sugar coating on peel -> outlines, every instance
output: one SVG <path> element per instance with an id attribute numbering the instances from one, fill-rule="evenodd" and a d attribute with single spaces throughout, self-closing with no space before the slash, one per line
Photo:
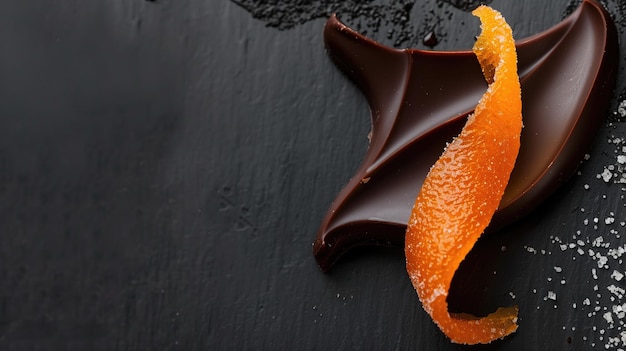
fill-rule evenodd
<path id="1" fill-rule="evenodd" d="M 438 326 L 453 342 L 465 344 L 488 343 L 517 331 L 517 307 L 500 308 L 486 317 L 480 318 L 465 314 L 452 314 L 448 312 L 447 296 L 454 273 L 488 225 L 500 202 L 518 154 L 522 127 L 520 82 L 517 73 L 517 57 L 511 29 L 500 13 L 486 6 L 481 6 L 473 12 L 482 22 L 482 31 L 475 45 L 474 50 L 489 86 L 458 137 L 449 145 L 427 175 L 413 208 L 406 233 L 405 250 L 407 261 L 407 270 L 424 308 Z"/>

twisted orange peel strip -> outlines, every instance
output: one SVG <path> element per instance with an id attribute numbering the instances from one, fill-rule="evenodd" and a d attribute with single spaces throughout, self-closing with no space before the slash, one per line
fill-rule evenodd
<path id="1" fill-rule="evenodd" d="M 407 270 L 424 308 L 443 332 L 455 343 L 469 344 L 486 343 L 502 338 L 517 330 L 517 307 L 500 308 L 490 315 L 480 318 L 464 314 L 450 314 L 446 300 L 454 273 L 488 225 L 500 202 L 518 154 L 522 126 L 520 85 L 517 73 L 517 56 L 511 29 L 500 13 L 486 6 L 481 6 L 472 12 L 482 21 L 482 31 L 473 48 L 489 86 L 458 137 L 449 145 L 430 171 L 424 182 L 413 208 L 406 233 L 405 250 L 407 262 Z"/>

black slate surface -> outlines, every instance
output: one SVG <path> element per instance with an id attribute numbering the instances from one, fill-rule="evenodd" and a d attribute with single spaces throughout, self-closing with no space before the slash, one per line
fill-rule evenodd
<path id="1" fill-rule="evenodd" d="M 405 271 L 402 250 L 389 248 L 363 248 L 347 254 L 328 275 L 318 270 L 310 246 L 328 205 L 355 170 L 367 146 L 369 115 L 366 102 L 351 82 L 336 69 L 324 52 L 321 34 L 324 18 L 308 20 L 284 30 L 273 29 L 234 2 L 201 0 L 69 0 L 7 0 L 0 4 L 0 350 L 249 350 L 264 349 L 573 350 L 626 348 L 620 334 L 626 330 L 620 317 L 626 278 L 618 279 L 626 267 L 617 256 L 626 243 L 624 184 L 619 184 L 626 127 L 617 113 L 626 79 L 621 57 L 616 95 L 607 113 L 609 121 L 599 134 L 578 174 L 533 214 L 505 232 L 481 240 L 463 270 L 458 308 L 483 313 L 501 305 L 520 305 L 520 329 L 514 336 L 488 346 L 466 347 L 450 344 L 422 309 Z M 440 39 L 437 50 L 469 49 L 479 24 L 471 15 L 441 0 L 416 1 L 406 22 L 420 34 L 432 29 Z M 519 39 L 557 23 L 575 3 L 568 1 L 492 1 L 491 6 L 502 11 Z M 351 22 L 389 46 L 399 39 L 389 32 L 398 23 L 384 17 L 374 33 L 366 13 L 356 13 Z M 623 6 L 617 0 L 605 3 L 615 18 L 624 48 Z M 418 34 L 403 44 L 424 48 Z M 607 182 L 597 176 L 608 168 L 616 176 Z M 603 257 L 607 257 L 606 267 L 598 266 Z"/>

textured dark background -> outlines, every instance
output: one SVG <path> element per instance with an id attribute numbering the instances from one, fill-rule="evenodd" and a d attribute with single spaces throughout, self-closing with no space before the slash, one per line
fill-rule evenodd
<path id="1" fill-rule="evenodd" d="M 311 243 L 328 205 L 356 168 L 367 146 L 370 113 L 362 96 L 326 57 L 321 36 L 324 17 L 301 20 L 282 30 L 266 26 L 270 20 L 252 17 L 263 4 L 218 0 L 4 0 L 0 2 L 0 350 L 125 350 L 382 349 L 455 350 L 466 348 L 450 344 L 423 311 L 405 272 L 401 249 L 359 249 L 345 256 L 329 274 L 321 273 L 311 255 Z M 463 267 L 460 308 L 481 313 L 502 305 L 520 305 L 520 330 L 502 342 L 469 349 L 554 350 L 602 349 L 624 330 L 616 312 L 612 329 L 603 314 L 626 301 L 607 289 L 611 284 L 624 288 L 626 280 L 611 278 L 612 271 L 625 272 L 623 261 L 611 258 L 603 269 L 587 251 L 598 236 L 606 243 L 593 249 L 603 255 L 625 243 L 623 184 L 614 183 L 623 173 L 619 162 L 626 126 L 615 115 L 625 80 L 621 57 L 617 93 L 607 114 L 611 121 L 601 130 L 581 171 L 541 208 L 512 228 L 481 241 L 473 252 L 473 263 Z M 448 1 L 415 1 L 404 9 L 407 19 L 365 12 L 345 14 L 350 23 L 385 43 L 423 47 L 419 36 L 432 30 L 441 41 L 434 49 L 469 49 L 478 30 L 478 21 Z M 575 5 L 571 1 L 493 1 L 490 5 L 502 11 L 519 39 L 557 23 Z M 619 2 L 607 2 L 623 40 L 623 16 Z M 596 176 L 610 165 L 616 177 L 606 182 Z M 583 255 L 566 245 L 579 239 L 586 243 Z M 398 35 L 398 23 L 411 29 L 407 38 Z M 306 11 L 285 1 L 283 11 Z M 376 25 L 367 16 L 381 16 Z M 556 294 L 556 300 L 547 299 L 549 290 Z"/>

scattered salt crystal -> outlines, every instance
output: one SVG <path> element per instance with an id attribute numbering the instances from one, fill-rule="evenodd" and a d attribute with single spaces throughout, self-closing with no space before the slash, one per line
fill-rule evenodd
<path id="1" fill-rule="evenodd" d="M 622 117 L 626 117 L 626 100 L 624 100 L 620 102 L 617 109 L 617 113 Z"/>
<path id="2" fill-rule="evenodd" d="M 601 177 L 604 181 L 604 182 L 608 183 L 610 181 L 613 176 L 613 175 L 609 169 L 605 168 L 603 172 L 597 176 Z"/>
<path id="3" fill-rule="evenodd" d="M 619 299 L 621 300 L 625 293 L 626 293 L 626 289 L 625 291 L 624 288 L 619 287 L 612 284 L 608 286 L 607 289 L 608 290 Z"/>
<path id="4" fill-rule="evenodd" d="M 611 275 L 611 279 L 612 278 L 617 281 L 621 281 L 624 276 L 624 274 L 616 270 L 615 269 Z"/>
<path id="5" fill-rule="evenodd" d="M 605 256 L 599 255 L 598 253 L 598 261 L 597 263 L 599 268 L 607 268 L 609 267 L 605 264 L 608 262 L 608 258 Z"/>
<path id="6" fill-rule="evenodd" d="M 554 268 L 555 272 L 559 273 L 562 272 L 562 267 L 556 266 L 554 266 Z"/>
<path id="7" fill-rule="evenodd" d="M 617 318 L 621 320 L 622 319 L 626 316 L 626 303 L 622 305 L 614 305 L 612 308 L 613 312 L 616 316 Z"/>
<path id="8" fill-rule="evenodd" d="M 557 297 L 556 293 L 552 291 L 548 291 L 547 296 L 547 298 L 551 300 L 556 301 Z"/>
<path id="9" fill-rule="evenodd" d="M 613 320 L 611 312 L 607 312 L 605 314 L 604 312 L 603 318 L 608 322 L 606 323 L 613 324 Z"/>

